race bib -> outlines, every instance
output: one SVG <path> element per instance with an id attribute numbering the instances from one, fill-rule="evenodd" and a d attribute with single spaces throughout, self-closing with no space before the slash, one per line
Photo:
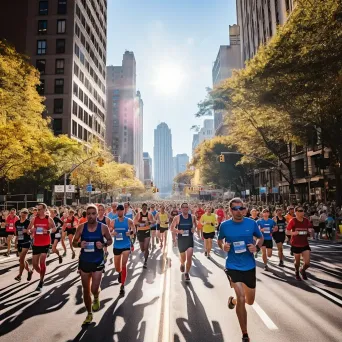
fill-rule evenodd
<path id="1" fill-rule="evenodd" d="M 307 235 L 308 232 L 304 230 L 305 231 L 302 230 L 298 232 L 298 235 Z"/>
<path id="2" fill-rule="evenodd" d="M 143 223 L 140 223 L 139 226 L 140 227 L 144 227 L 147 226 Z"/>
<path id="3" fill-rule="evenodd" d="M 23 231 L 19 230 L 21 231 L 18 231 L 18 240 L 24 240 L 24 238 Z"/>
<path id="4" fill-rule="evenodd" d="M 147 221 L 147 217 L 142 217 L 142 221 L 146 222 Z"/>
<path id="5" fill-rule="evenodd" d="M 187 237 L 189 236 L 190 231 L 188 230 L 184 230 L 182 236 Z"/>
<path id="6" fill-rule="evenodd" d="M 10 223 L 8 227 L 9 230 L 14 230 L 13 223 Z"/>
<path id="7" fill-rule="evenodd" d="M 71 223 L 67 223 L 66 226 L 66 228 L 71 228 Z"/>
<path id="8" fill-rule="evenodd" d="M 264 228 L 264 233 L 266 234 L 270 234 L 270 228 Z"/>
<path id="9" fill-rule="evenodd" d="M 118 233 L 116 236 L 116 240 L 118 241 L 122 241 L 123 239 L 123 233 Z"/>
<path id="10" fill-rule="evenodd" d="M 86 242 L 86 245 L 84 249 L 85 252 L 94 252 L 95 250 L 95 243 L 93 242 Z"/>
<path id="11" fill-rule="evenodd" d="M 44 231 L 43 227 L 37 227 L 36 230 L 36 234 L 38 235 L 42 235 Z"/>
<path id="12" fill-rule="evenodd" d="M 55 236 L 55 238 L 61 238 L 61 234 L 60 233 L 56 233 Z"/>
<path id="13" fill-rule="evenodd" d="M 236 252 L 237 254 L 246 252 L 246 246 L 245 241 L 236 241 L 238 242 L 233 242 L 235 254 Z"/>

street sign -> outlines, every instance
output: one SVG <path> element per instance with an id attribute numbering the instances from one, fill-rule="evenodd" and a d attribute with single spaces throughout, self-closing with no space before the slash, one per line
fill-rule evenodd
<path id="1" fill-rule="evenodd" d="M 37 202 L 39 202 L 43 203 L 44 201 L 44 194 L 37 194 Z"/>
<path id="2" fill-rule="evenodd" d="M 57 193 L 64 193 L 64 185 L 55 185 L 54 192 Z M 75 191 L 75 185 L 67 185 L 66 188 L 66 192 L 69 193 L 74 193 Z"/>
<path id="3" fill-rule="evenodd" d="M 273 187 L 272 190 L 273 195 L 274 194 L 278 194 L 279 192 L 279 191 L 278 187 Z"/>
<path id="4" fill-rule="evenodd" d="M 92 184 L 88 184 L 86 188 L 87 193 L 88 192 L 92 192 Z"/>
<path id="5" fill-rule="evenodd" d="M 260 194 L 266 194 L 267 188 L 265 187 L 260 187 L 259 190 Z"/>
<path id="6" fill-rule="evenodd" d="M 75 191 L 75 185 L 66 185 L 66 192 L 69 193 L 74 193 Z"/>
<path id="7" fill-rule="evenodd" d="M 54 190 L 55 193 L 63 193 L 64 191 L 64 185 L 55 185 Z"/>

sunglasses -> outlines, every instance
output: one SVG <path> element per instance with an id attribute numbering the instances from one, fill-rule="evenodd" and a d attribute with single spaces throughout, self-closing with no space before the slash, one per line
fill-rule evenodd
<path id="1" fill-rule="evenodd" d="M 242 211 L 246 209 L 245 207 L 241 206 L 236 206 L 231 208 L 233 212 L 234 211 Z"/>
<path id="2" fill-rule="evenodd" d="M 296 211 L 298 212 L 304 212 L 304 210 L 303 209 L 299 209 L 299 210 Z"/>

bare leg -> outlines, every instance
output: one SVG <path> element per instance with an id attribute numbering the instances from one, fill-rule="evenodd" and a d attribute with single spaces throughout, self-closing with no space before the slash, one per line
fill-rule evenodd
<path id="1" fill-rule="evenodd" d="M 186 273 L 189 273 L 190 271 L 190 270 L 192 263 L 193 248 L 188 248 L 186 252 Z"/>
<path id="2" fill-rule="evenodd" d="M 88 313 L 91 313 L 92 311 L 91 306 L 92 304 L 90 290 L 91 277 L 91 273 L 86 273 L 82 271 L 81 272 L 81 278 L 83 290 L 83 299 Z"/>

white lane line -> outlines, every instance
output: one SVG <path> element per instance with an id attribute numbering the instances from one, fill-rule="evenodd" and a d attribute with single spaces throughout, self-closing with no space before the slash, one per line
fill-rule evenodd
<path id="1" fill-rule="evenodd" d="M 262 320 L 267 327 L 271 330 L 278 330 L 278 328 L 275 324 L 271 319 L 259 305 L 257 302 L 253 302 L 255 303 L 252 305 L 253 308 Z"/>
<path id="2" fill-rule="evenodd" d="M 306 284 L 318 292 L 329 298 L 340 305 L 342 305 L 342 300 L 332 295 L 324 290 L 320 288 L 315 285 L 316 282 L 312 280 L 306 280 L 305 283 Z M 317 284 L 319 284 L 318 282 Z"/>

